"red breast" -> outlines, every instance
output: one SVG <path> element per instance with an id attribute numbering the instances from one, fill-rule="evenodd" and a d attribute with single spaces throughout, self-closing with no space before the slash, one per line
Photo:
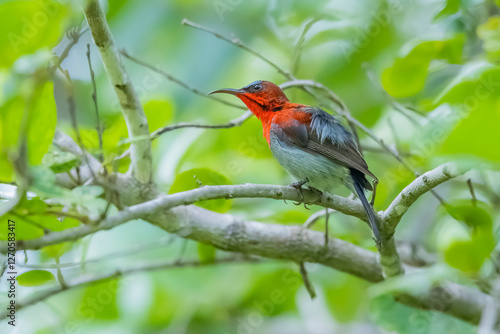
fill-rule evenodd
<path id="1" fill-rule="evenodd" d="M 270 132 L 272 124 L 275 124 L 281 127 L 291 126 L 294 121 L 299 121 L 299 122 L 308 126 L 311 121 L 311 114 L 303 111 L 306 106 L 304 105 L 287 102 L 282 109 L 276 112 L 270 113 L 261 113 L 260 112 L 258 116 L 254 111 L 254 114 L 261 120 L 263 128 L 263 134 L 269 145 L 270 145 Z"/>

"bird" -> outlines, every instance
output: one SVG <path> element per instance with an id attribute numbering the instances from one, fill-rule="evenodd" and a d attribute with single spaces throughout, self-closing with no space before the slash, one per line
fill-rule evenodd
<path id="1" fill-rule="evenodd" d="M 300 189 L 304 185 L 322 192 L 331 192 L 338 184 L 342 184 L 359 198 L 365 211 L 377 245 L 380 245 L 380 235 L 377 217 L 372 206 L 366 198 L 365 192 L 374 189 L 365 176 L 371 177 L 377 184 L 378 180 L 369 169 L 361 154 L 357 143 L 353 134 L 344 127 L 337 118 L 317 107 L 290 102 L 280 87 L 269 81 L 257 80 L 240 89 L 226 88 L 213 91 L 207 95 L 222 93 L 233 95 L 240 99 L 255 116 L 262 122 L 263 134 L 273 155 L 282 167 L 298 181 L 291 185 Z"/>

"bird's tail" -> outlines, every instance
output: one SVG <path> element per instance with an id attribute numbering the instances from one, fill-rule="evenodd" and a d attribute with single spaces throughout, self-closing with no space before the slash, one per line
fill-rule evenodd
<path id="1" fill-rule="evenodd" d="M 364 174 L 357 170 L 351 169 L 351 176 L 353 180 L 353 184 L 357 194 L 364 208 L 366 213 L 377 244 L 380 244 L 380 235 L 377 218 L 374 211 L 372 206 L 369 203 L 365 195 L 365 191 L 366 185 L 364 184 L 369 184 L 364 175 Z"/>

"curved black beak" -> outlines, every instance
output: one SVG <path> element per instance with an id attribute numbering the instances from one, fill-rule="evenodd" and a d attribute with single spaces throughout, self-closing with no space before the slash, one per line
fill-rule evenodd
<path id="1" fill-rule="evenodd" d="M 244 94 L 246 93 L 246 91 L 242 89 L 236 89 L 224 88 L 226 89 L 221 89 L 213 91 L 207 94 L 208 95 L 219 93 L 225 93 L 233 95 Z"/>

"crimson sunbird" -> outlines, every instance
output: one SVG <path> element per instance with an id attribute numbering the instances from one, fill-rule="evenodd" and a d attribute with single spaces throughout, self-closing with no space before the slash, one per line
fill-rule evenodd
<path id="1" fill-rule="evenodd" d="M 338 184 L 342 184 L 358 196 L 366 213 L 377 244 L 381 244 L 377 218 L 372 207 L 365 196 L 365 190 L 373 190 L 372 186 L 365 176 L 367 175 L 377 180 L 374 174 L 369 171 L 367 164 L 360 153 L 358 146 L 352 134 L 333 116 L 319 108 L 291 102 L 280 88 L 271 82 L 258 80 L 240 89 L 219 89 L 208 94 L 223 93 L 232 94 L 239 98 L 262 123 L 264 137 L 267 141 L 273 155 L 284 169 L 299 181 L 295 185 L 306 185 L 317 190 L 329 192 Z"/>

